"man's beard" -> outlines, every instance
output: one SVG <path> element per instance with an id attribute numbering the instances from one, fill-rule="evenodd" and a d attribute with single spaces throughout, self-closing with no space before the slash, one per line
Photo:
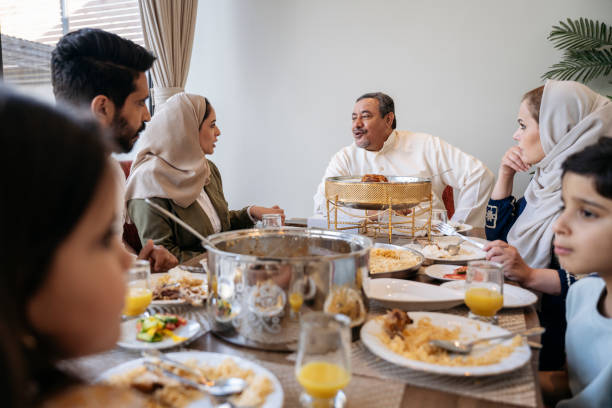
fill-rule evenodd
<path id="1" fill-rule="evenodd" d="M 111 125 L 113 137 L 115 142 L 118 146 L 121 153 L 126 153 L 131 151 L 138 138 L 139 133 L 145 129 L 145 123 L 143 122 L 140 128 L 136 131 L 131 128 L 126 120 L 117 112 L 114 117 Z"/>

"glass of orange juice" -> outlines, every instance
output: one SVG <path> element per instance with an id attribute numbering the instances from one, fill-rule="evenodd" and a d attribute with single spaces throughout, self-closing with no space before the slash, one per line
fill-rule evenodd
<path id="1" fill-rule="evenodd" d="M 140 317 L 146 310 L 152 300 L 152 292 L 150 280 L 150 266 L 149 261 L 145 260 L 135 259 L 127 274 L 127 288 L 123 314 L 124 319 Z"/>
<path id="2" fill-rule="evenodd" d="M 465 285 L 465 302 L 470 310 L 469 317 L 485 321 L 496 325 L 498 320 L 496 314 L 503 307 L 503 295 L 504 275 L 502 265 L 498 263 L 487 261 L 473 261 L 468 263 Z"/>
<path id="3" fill-rule="evenodd" d="M 306 278 L 302 272 L 298 270 L 294 270 L 292 276 L 290 284 L 289 297 L 290 313 L 291 319 L 297 319 L 299 316 L 301 308 L 304 302 L 305 289 L 306 285 Z"/>
<path id="4" fill-rule="evenodd" d="M 297 379 L 304 391 L 300 396 L 300 402 L 303 407 L 323 408 L 328 407 L 340 408 L 346 406 L 346 396 L 342 391 L 348 384 L 351 378 L 350 355 L 350 319 L 346 316 L 338 314 L 334 315 L 321 312 L 311 312 L 301 316 L 300 332 L 295 370 Z"/>

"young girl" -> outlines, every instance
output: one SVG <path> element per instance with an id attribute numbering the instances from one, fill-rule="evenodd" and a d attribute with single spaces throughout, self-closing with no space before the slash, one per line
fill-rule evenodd
<path id="1" fill-rule="evenodd" d="M 3 406 L 27 407 L 32 406 L 141 406 L 140 396 L 105 386 L 88 386 L 54 368 L 56 360 L 100 352 L 113 348 L 119 336 L 119 322 L 125 294 L 124 276 L 132 257 L 123 249 L 118 232 L 113 230 L 116 191 L 107 159 L 107 150 L 94 121 L 76 119 L 51 107 L 15 95 L 0 87 L 0 148 L 5 154 L 0 163 L 0 211 L 2 215 L 0 297 L 0 366 L 3 380 L 0 384 Z"/>
<path id="2" fill-rule="evenodd" d="M 569 157 L 563 164 L 562 197 L 565 208 L 553 226 L 555 234 L 554 250 L 563 268 L 573 273 L 582 274 L 597 272 L 600 277 L 587 277 L 579 281 L 570 288 L 567 299 L 567 316 L 566 350 L 569 385 L 572 398 L 559 403 L 556 407 L 612 407 L 612 191 L 612 138 L 604 137 L 597 143 Z M 546 380 L 543 383 L 543 390 L 549 384 Z M 558 388 L 557 393 L 564 391 Z"/>

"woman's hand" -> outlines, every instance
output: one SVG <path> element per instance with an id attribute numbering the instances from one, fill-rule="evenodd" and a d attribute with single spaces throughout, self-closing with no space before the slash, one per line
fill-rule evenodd
<path id="1" fill-rule="evenodd" d="M 516 248 L 500 240 L 496 240 L 487 244 L 483 249 L 486 251 L 486 259 L 503 265 L 505 278 L 516 281 L 524 286 L 529 286 L 534 269 L 528 266 L 522 258 Z"/>
<path id="2" fill-rule="evenodd" d="M 523 172 L 529 170 L 530 166 L 522 160 L 522 154 L 521 150 L 518 146 L 514 146 L 508 149 L 502 158 L 501 163 L 499 170 L 499 177 L 514 177 L 516 172 Z"/>
<path id="3" fill-rule="evenodd" d="M 498 174 L 497 180 L 491 195 L 491 199 L 496 200 L 504 199 L 512 194 L 514 176 L 517 172 L 528 171 L 530 166 L 522 160 L 522 154 L 521 150 L 518 146 L 514 146 L 508 149 L 502 158 Z"/>
<path id="4" fill-rule="evenodd" d="M 283 225 L 285 221 L 285 217 L 284 210 L 277 205 L 272 206 L 274 207 L 269 208 L 258 206 L 251 206 L 250 211 L 251 216 L 257 220 L 261 220 L 264 214 L 281 214 Z"/>

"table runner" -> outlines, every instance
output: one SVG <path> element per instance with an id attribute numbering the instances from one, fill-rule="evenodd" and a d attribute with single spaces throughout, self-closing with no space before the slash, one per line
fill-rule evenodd
<path id="1" fill-rule="evenodd" d="M 396 407 L 400 404 L 405 384 L 442 391 L 447 393 L 479 398 L 486 400 L 536 408 L 536 388 L 534 375 L 531 364 L 513 372 L 496 376 L 475 378 L 454 377 L 426 373 L 394 365 L 372 354 L 360 340 L 352 344 L 352 368 L 353 378 L 347 389 L 348 402 L 360 401 L 357 406 L 362 407 L 377 406 Z M 93 381 L 104 371 L 122 363 L 140 357 L 139 353 L 118 348 L 108 352 L 63 363 L 62 367 L 77 374 L 88 381 Z M 289 365 L 259 360 L 250 355 L 248 349 L 236 347 L 236 356 L 251 360 L 269 369 L 280 379 L 285 393 L 285 406 L 298 406 L 297 401 L 301 389 L 295 378 L 294 369 L 295 354 L 288 355 Z M 190 306 L 154 306 L 148 309 L 154 313 L 162 311 L 176 313 L 199 322 L 206 332 L 209 328 L 204 308 L 194 308 Z M 501 310 L 499 315 L 499 326 L 512 331 L 524 330 L 526 326 L 522 309 Z M 369 317 L 374 317 L 384 313 L 387 309 L 375 301 L 370 301 Z M 459 306 L 441 312 L 466 316 L 468 311 L 464 306 Z M 201 351 L 181 347 L 169 351 Z"/>

